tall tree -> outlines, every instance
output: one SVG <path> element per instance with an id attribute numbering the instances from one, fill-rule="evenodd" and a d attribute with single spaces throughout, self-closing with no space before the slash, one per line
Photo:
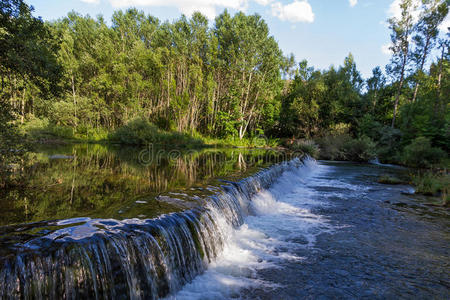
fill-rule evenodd
<path id="1" fill-rule="evenodd" d="M 439 33 L 439 26 L 445 18 L 448 13 L 448 6 L 445 0 L 424 0 L 423 11 L 421 14 L 419 22 L 416 24 L 415 29 L 416 35 L 412 38 L 415 44 L 415 48 L 413 51 L 413 60 L 417 67 L 416 74 L 416 80 L 412 101 L 413 103 L 416 99 L 420 84 L 420 77 L 422 76 L 424 67 L 428 57 L 434 46 Z"/>
<path id="2" fill-rule="evenodd" d="M 388 20 L 391 31 L 391 39 L 392 45 L 389 49 L 393 52 L 390 63 L 387 68 L 388 73 L 398 82 L 397 92 L 396 92 L 391 126 L 394 127 L 401 93 L 410 62 L 410 39 L 413 32 L 414 22 L 412 13 L 417 8 L 414 4 L 413 0 L 401 0 L 400 6 L 401 12 L 400 18 L 394 17 Z"/>
<path id="3" fill-rule="evenodd" d="M 232 17 L 226 11 L 217 18 L 214 33 L 218 41 L 218 55 L 217 66 L 218 74 L 217 79 L 219 87 L 219 106 L 223 108 L 225 113 L 231 116 L 236 122 L 238 135 L 241 140 L 250 126 L 254 126 L 261 116 L 261 109 L 265 102 L 275 97 L 279 88 L 279 77 L 282 60 L 282 54 L 274 38 L 270 36 L 268 26 L 259 15 L 247 16 L 242 13 L 238 13 Z"/>
<path id="4" fill-rule="evenodd" d="M 370 111 L 374 112 L 376 108 L 380 91 L 385 85 L 386 83 L 386 79 L 380 67 L 377 67 L 372 70 L 372 77 L 367 80 L 367 90 L 368 88 L 367 95 L 369 96 L 370 102 Z"/>
<path id="5" fill-rule="evenodd" d="M 41 96 L 47 96 L 49 92 L 57 92 L 57 81 L 59 68 L 55 56 L 56 44 L 48 29 L 41 19 L 32 16 L 33 9 L 21 0 L 7 0 L 0 2 L 0 75 L 1 79 L 0 102 L 0 186 L 5 184 L 9 168 L 8 164 L 16 162 L 23 144 L 12 121 L 17 117 L 15 104 L 19 102 L 21 118 L 23 122 L 25 111 L 25 97 L 26 89 L 31 83 L 40 86 Z"/>

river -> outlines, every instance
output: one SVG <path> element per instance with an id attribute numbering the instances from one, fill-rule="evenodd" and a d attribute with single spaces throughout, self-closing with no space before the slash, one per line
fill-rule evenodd
<path id="1" fill-rule="evenodd" d="M 257 299 L 352 299 L 357 298 L 380 299 L 448 299 L 450 291 L 450 217 L 448 209 L 429 206 L 426 198 L 406 194 L 412 191 L 410 186 L 377 184 L 377 177 L 385 173 L 399 174 L 399 169 L 372 165 L 331 162 L 310 162 L 305 165 L 285 173 L 266 191 L 261 192 L 252 199 L 253 214 L 245 219 L 245 224 L 233 232 L 223 254 L 210 267 L 205 274 L 198 277 L 173 298 L 180 299 L 219 299 L 234 298 Z"/>
<path id="2" fill-rule="evenodd" d="M 58 151 L 57 162 L 41 161 L 33 182 L 47 174 L 52 174 L 54 181 L 62 180 L 57 189 L 47 183 L 44 193 L 13 193 L 18 209 L 3 213 L 3 225 L 0 229 L 0 297 L 5 298 L 152 298 L 165 297 L 169 299 L 298 299 L 360 298 L 381 299 L 392 298 L 448 299 L 450 292 L 449 258 L 450 250 L 450 214 L 448 209 L 429 205 L 430 199 L 410 194 L 412 187 L 405 185 L 381 185 L 376 180 L 383 174 L 403 175 L 407 171 L 392 166 L 316 161 L 306 158 L 300 159 L 262 151 L 234 150 L 220 150 L 168 157 L 177 160 L 178 172 L 168 172 L 175 167 L 170 161 L 139 165 L 118 155 L 109 156 L 90 150 L 90 156 L 77 147 Z M 97 188 L 88 193 L 84 186 L 90 184 Z M 160 178 L 149 188 L 148 178 Z M 62 210 L 54 208 L 61 203 L 61 198 L 66 199 Z M 57 176 L 52 173 L 65 167 L 69 168 Z M 28 214 L 23 214 L 23 205 L 27 200 Z M 43 152 L 44 156 L 55 158 L 55 153 Z M 53 219 L 45 208 L 52 209 Z M 101 199 L 91 203 L 90 198 Z M 280 162 L 281 157 L 290 162 Z"/>

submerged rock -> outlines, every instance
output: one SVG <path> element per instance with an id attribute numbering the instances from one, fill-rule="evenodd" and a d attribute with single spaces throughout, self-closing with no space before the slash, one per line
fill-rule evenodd
<path id="1" fill-rule="evenodd" d="M 71 156 L 59 154 L 54 154 L 56 155 L 51 155 L 50 154 L 49 159 L 71 159 L 75 158 L 75 156 Z"/>

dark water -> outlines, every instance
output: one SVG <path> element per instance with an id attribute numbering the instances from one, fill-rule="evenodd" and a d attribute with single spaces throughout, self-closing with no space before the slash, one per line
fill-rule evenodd
<path id="1" fill-rule="evenodd" d="M 138 148 L 118 146 L 109 146 L 94 144 L 77 144 L 73 145 L 41 147 L 29 160 L 25 173 L 24 186 L 8 191 L 0 191 L 0 225 L 8 225 L 80 217 L 125 219 L 130 218 L 152 218 L 164 213 L 179 211 L 191 206 L 190 201 L 207 193 L 209 189 L 219 185 L 217 179 L 237 180 L 250 175 L 260 168 L 285 159 L 285 154 L 280 152 L 254 149 L 250 150 L 240 149 L 170 150 L 151 148 Z"/>
<path id="2" fill-rule="evenodd" d="M 16 191 L 17 209 L 12 212 L 2 212 L 5 225 L 0 228 L 0 298 L 120 298 L 143 299 L 165 297 L 176 299 L 350 299 L 354 298 L 383 299 L 448 299 L 450 294 L 449 256 L 450 252 L 450 214 L 448 209 L 429 205 L 432 199 L 405 194 L 412 187 L 377 184 L 376 179 L 383 174 L 404 175 L 405 170 L 365 164 L 330 163 L 288 158 L 284 155 L 257 150 L 208 150 L 200 152 L 161 154 L 159 159 L 144 157 L 149 153 L 124 149 L 91 149 L 92 145 L 79 145 L 58 158 L 48 160 L 48 156 L 59 152 L 41 154 L 29 176 L 35 187 L 42 183 L 48 184 L 40 191 Z M 276 163 L 284 158 L 290 163 Z"/>

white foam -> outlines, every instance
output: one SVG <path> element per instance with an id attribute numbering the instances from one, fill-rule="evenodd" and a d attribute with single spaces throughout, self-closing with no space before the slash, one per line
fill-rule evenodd
<path id="1" fill-rule="evenodd" d="M 322 165 L 318 165 L 314 160 L 307 160 L 304 165 L 294 170 L 284 172 L 276 182 L 269 189 L 261 191 L 253 197 L 250 206 L 250 214 L 245 220 L 245 224 L 235 230 L 229 226 L 226 230 L 226 238 L 224 250 L 202 275 L 198 276 L 190 283 L 184 286 L 182 290 L 168 299 L 225 299 L 239 296 L 240 291 L 245 288 L 267 288 L 274 287 L 273 283 L 263 281 L 257 278 L 257 271 L 264 268 L 277 268 L 280 261 L 296 261 L 305 259 L 296 255 L 294 250 L 300 247 L 313 247 L 317 234 L 332 229 L 324 217 L 311 212 L 310 208 L 324 203 L 317 199 L 319 195 L 312 188 L 305 185 L 306 179 L 323 175 L 327 167 Z M 219 226 L 227 226 L 225 220 L 218 215 Z M 299 244 L 298 239 L 305 242 Z"/>

